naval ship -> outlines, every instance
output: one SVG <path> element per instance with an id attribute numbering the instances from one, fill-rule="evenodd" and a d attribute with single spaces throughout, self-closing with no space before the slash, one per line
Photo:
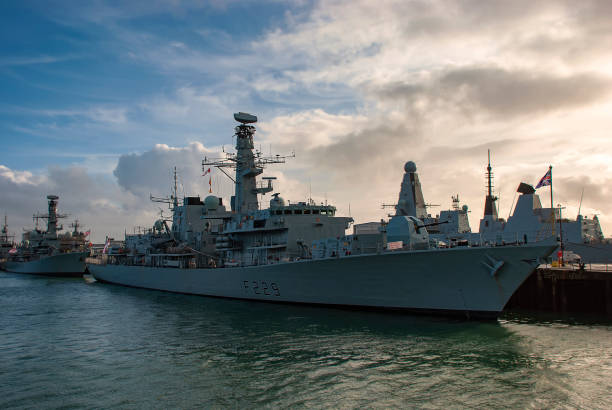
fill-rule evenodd
<path id="1" fill-rule="evenodd" d="M 218 168 L 234 181 L 235 191 L 228 211 L 221 198 L 211 195 L 202 200 L 198 197 L 186 197 L 179 201 L 175 193 L 168 198 L 172 211 L 172 219 L 159 219 L 150 231 L 126 236 L 124 251 L 119 255 L 106 255 L 88 264 L 89 271 L 97 281 L 128 286 L 191 294 L 272 302 L 296 303 L 365 309 L 383 309 L 458 315 L 466 317 L 495 318 L 518 287 L 557 246 L 533 244 L 518 246 L 438 248 L 429 236 L 426 224 L 415 214 L 415 163 L 407 162 L 395 214 L 385 221 L 355 224 L 352 218 L 336 215 L 336 206 L 311 201 L 286 202 L 277 192 L 273 194 L 268 207 L 260 207 L 259 196 L 273 192 L 273 177 L 262 177 L 259 184 L 257 180 L 267 165 L 285 162 L 285 157 L 263 155 L 254 149 L 253 140 L 257 116 L 238 112 L 234 117 L 240 124 L 235 128 L 236 152 L 217 159 L 203 159 L 203 169 Z M 346 230 L 352 225 L 354 233 L 347 235 Z M 227 168 L 235 170 L 232 178 Z"/>
<path id="2" fill-rule="evenodd" d="M 10 233 L 9 234 L 7 219 L 7 214 L 4 218 L 4 223 L 0 232 L 0 264 L 4 262 L 10 253 L 16 252 L 15 246 L 16 246 L 14 239 L 15 235 Z"/>
<path id="3" fill-rule="evenodd" d="M 78 277 L 83 275 L 86 267 L 85 258 L 89 253 L 84 234 L 77 231 L 78 223 L 75 223 L 75 236 L 69 233 L 61 234 L 62 226 L 58 224 L 58 219 L 66 216 L 57 213 L 57 205 L 59 197 L 55 195 L 48 195 L 48 213 L 33 215 L 37 223 L 39 219 L 47 219 L 47 231 L 36 229 L 24 232 L 21 245 L 10 250 L 5 261 L 0 264 L 0 268 L 9 272 L 68 277 Z"/>
<path id="4" fill-rule="evenodd" d="M 583 263 L 612 263 L 612 245 L 609 240 L 605 240 L 597 215 L 590 218 L 581 214 L 579 209 L 577 217 L 573 220 L 563 216 L 560 208 L 547 208 L 543 206 L 539 196 L 533 186 L 522 181 L 516 191 L 519 195 L 513 210 L 507 221 L 498 216 L 496 204 L 497 198 L 493 193 L 493 175 L 489 152 L 489 161 L 486 169 L 487 189 L 483 217 L 480 221 L 478 234 L 465 235 L 472 242 L 498 243 L 558 242 L 562 244 L 563 252 L 571 252 L 579 257 Z"/>

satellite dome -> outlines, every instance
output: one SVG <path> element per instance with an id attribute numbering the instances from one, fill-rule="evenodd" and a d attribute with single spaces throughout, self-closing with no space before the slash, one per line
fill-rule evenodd
<path id="1" fill-rule="evenodd" d="M 404 167 L 405 172 L 408 173 L 412 173 L 416 172 L 417 168 L 415 163 L 412 161 L 407 161 Z"/>
<path id="2" fill-rule="evenodd" d="M 160 219 L 160 220 L 155 221 L 154 226 L 154 230 L 161 232 L 163 228 L 163 220 Z"/>
<path id="3" fill-rule="evenodd" d="M 279 194 L 273 194 L 273 198 L 270 201 L 270 207 L 272 208 L 277 207 L 281 207 L 285 206 L 285 202 L 284 199 L 279 196 Z"/>
<path id="4" fill-rule="evenodd" d="M 467 205 L 463 205 L 462 208 L 463 211 L 466 212 L 468 211 L 468 207 Z"/>
<path id="5" fill-rule="evenodd" d="M 209 210 L 213 210 L 213 211 L 217 209 L 219 205 L 219 198 L 213 195 L 212 195 L 205 197 L 204 204 L 206 209 Z"/>

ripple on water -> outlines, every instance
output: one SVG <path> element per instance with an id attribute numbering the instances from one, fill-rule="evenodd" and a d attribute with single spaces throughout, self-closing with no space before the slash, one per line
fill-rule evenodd
<path id="1" fill-rule="evenodd" d="M 476 323 L 434 318 L 266 304 L 179 295 L 69 280 L 0 274 L 0 302 L 4 308 L 0 318 L 0 408 L 64 407 L 152 407 L 156 408 L 231 407 L 426 407 L 555 407 L 612 408 L 609 392 L 612 388 L 612 329 L 609 325 L 572 323 L 563 320 L 506 317 L 498 323 Z"/>

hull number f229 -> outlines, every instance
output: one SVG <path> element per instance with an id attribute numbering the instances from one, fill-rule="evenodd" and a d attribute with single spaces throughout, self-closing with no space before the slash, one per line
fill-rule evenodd
<path id="1" fill-rule="evenodd" d="M 270 296 L 280 296 L 280 291 L 279 287 L 275 282 L 271 282 L 258 280 L 248 281 L 250 280 L 243 280 L 243 288 L 245 292 L 251 293 L 259 295 Z"/>

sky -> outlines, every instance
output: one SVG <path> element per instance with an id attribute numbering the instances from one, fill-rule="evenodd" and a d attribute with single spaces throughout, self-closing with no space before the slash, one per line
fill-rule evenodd
<path id="1" fill-rule="evenodd" d="M 33 226 L 32 213 L 46 210 L 46 194 L 60 195 L 59 210 L 69 215 L 64 225 L 78 218 L 96 243 L 151 224 L 168 209 L 148 197 L 170 195 L 173 167 L 177 168 L 180 195 L 208 196 L 208 176 L 202 177 L 202 160 L 233 151 L 234 112 L 242 111 L 258 115 L 256 146 L 265 154 L 296 155 L 284 164 L 268 166 L 265 175 L 278 177 L 274 190 L 287 200 L 329 202 L 358 223 L 379 220 L 391 212 L 380 205 L 396 203 L 406 160 L 415 161 L 431 214 L 451 208 L 451 196 L 459 194 L 461 203 L 469 205 L 472 230 L 477 231 L 484 205 L 487 152 L 490 148 L 500 216 L 508 218 L 520 181 L 534 185 L 553 165 L 554 206 L 563 205 L 564 216 L 574 220 L 581 202 L 581 214 L 599 217 L 605 236 L 612 234 L 612 1 L 433 1 L 276 1 L 167 0 L 15 1 L 0 2 L 0 213 L 8 215 L 9 229 L 17 234 Z M 226 176 L 212 169 L 213 193 L 228 202 L 233 188 Z M 544 206 L 550 206 L 550 188 L 539 188 Z"/>

